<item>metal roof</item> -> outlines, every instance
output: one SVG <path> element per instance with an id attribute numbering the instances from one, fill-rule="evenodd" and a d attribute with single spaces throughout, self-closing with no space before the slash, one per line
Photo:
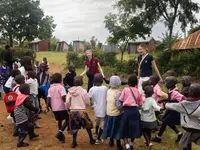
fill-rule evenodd
<path id="1" fill-rule="evenodd" d="M 152 37 L 148 37 L 144 39 L 142 38 L 137 38 L 139 39 L 132 41 L 134 40 L 130 41 L 128 42 L 130 43 L 134 43 L 132 44 L 139 43 L 147 43 L 151 41 L 153 39 L 154 41 L 154 38 Z"/>

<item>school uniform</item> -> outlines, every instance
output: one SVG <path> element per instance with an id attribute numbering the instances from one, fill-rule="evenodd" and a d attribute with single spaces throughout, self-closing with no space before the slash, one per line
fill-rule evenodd
<path id="1" fill-rule="evenodd" d="M 142 95 L 138 90 L 137 88 L 133 87 L 128 87 L 130 88 L 125 88 L 122 92 L 121 97 L 120 95 L 120 100 L 123 104 L 123 108 L 124 112 L 122 115 L 122 117 L 119 131 L 120 137 L 120 139 L 129 138 L 140 138 L 142 134 L 141 122 L 140 115 L 138 108 L 139 105 L 140 107 L 143 103 L 143 100 Z M 135 96 L 135 98 L 133 97 Z M 134 96 L 133 95 L 134 93 Z"/>

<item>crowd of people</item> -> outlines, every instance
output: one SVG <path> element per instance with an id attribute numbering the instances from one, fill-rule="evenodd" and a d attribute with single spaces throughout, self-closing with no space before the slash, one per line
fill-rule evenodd
<path id="1" fill-rule="evenodd" d="M 24 143 L 24 140 L 28 134 L 30 140 L 38 137 L 39 135 L 35 133 L 34 129 L 40 127 L 36 122 L 40 117 L 40 113 L 45 112 L 52 111 L 58 124 L 56 137 L 62 144 L 66 141 L 64 133 L 65 130 L 72 135 L 72 143 L 71 147 L 74 148 L 78 146 L 77 141 L 78 132 L 81 128 L 86 129 L 90 140 L 90 144 L 100 144 L 109 137 L 109 146 L 113 148 L 115 141 L 117 150 L 127 149 L 128 150 L 134 149 L 134 140 L 143 136 L 145 140 L 145 145 L 148 150 L 153 146 L 153 142 L 161 143 L 163 134 L 168 126 L 177 134 L 177 139 L 173 139 L 184 150 L 192 150 L 192 141 L 200 146 L 200 84 L 193 83 L 191 76 L 184 76 L 181 81 L 182 87 L 179 93 L 178 83 L 175 71 L 171 70 L 166 72 L 166 79 L 163 81 L 155 62 L 154 58 L 148 52 L 147 45 L 140 45 L 137 51 L 141 54 L 138 59 L 138 75 L 133 74 L 128 77 L 127 81 L 122 82 L 117 73 L 113 73 L 108 81 L 105 76 L 101 67 L 99 59 L 92 56 L 92 51 L 86 51 L 85 71 L 78 76 L 73 65 L 68 66 L 68 71 L 63 79 L 61 73 L 55 73 L 50 76 L 48 71 L 50 67 L 46 57 L 40 64 L 37 60 L 34 66 L 30 57 L 24 56 L 21 61 L 15 61 L 11 73 L 7 63 L 1 67 L 0 84 L 6 94 L 16 93 L 17 97 L 13 111 L 9 113 L 9 118 L 13 118 L 14 130 L 13 135 L 18 137 L 17 147 L 27 147 L 29 143 Z M 93 104 L 95 120 L 95 126 L 87 112 L 86 107 Z M 88 78 L 88 87 L 86 91 L 83 87 L 83 76 L 85 73 Z M 164 83 L 168 91 L 167 93 L 161 90 L 160 83 Z M 42 97 L 46 103 L 46 108 L 41 108 L 40 101 Z M 181 126 L 184 130 L 184 134 L 176 127 Z M 153 139 L 151 134 L 158 131 L 157 135 Z M 157 75 L 153 75 L 152 70 L 153 66 Z M 110 86 L 108 87 L 103 84 L 104 80 Z M 95 133 L 91 133 L 93 128 L 95 128 Z M 121 85 L 127 86 L 123 90 Z"/>

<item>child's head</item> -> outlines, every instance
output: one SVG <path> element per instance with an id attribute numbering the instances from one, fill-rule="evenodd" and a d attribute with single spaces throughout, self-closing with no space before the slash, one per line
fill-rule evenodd
<path id="1" fill-rule="evenodd" d="M 149 80 L 152 86 L 153 84 L 153 86 L 157 85 L 160 80 L 160 78 L 156 75 L 152 75 Z"/>
<path id="2" fill-rule="evenodd" d="M 138 80 L 136 75 L 134 74 L 133 74 L 129 76 L 128 79 L 128 85 L 132 87 L 134 87 L 138 85 Z"/>
<path id="3" fill-rule="evenodd" d="M 114 73 L 113 71 L 112 76 L 117 76 L 118 75 L 115 71 Z"/>
<path id="4" fill-rule="evenodd" d="M 28 74 L 28 78 L 32 78 L 33 79 L 37 78 L 36 73 L 33 71 L 29 71 Z"/>
<path id="5" fill-rule="evenodd" d="M 29 95 L 30 93 L 30 88 L 28 84 L 22 84 L 21 86 L 20 84 L 19 90 L 21 94 Z"/>
<path id="6" fill-rule="evenodd" d="M 175 71 L 173 70 L 168 70 L 166 73 L 166 77 L 172 76 L 176 76 Z"/>
<path id="7" fill-rule="evenodd" d="M 145 80 L 142 84 L 142 88 L 144 91 L 145 87 L 150 86 L 151 86 L 151 83 L 148 79 L 146 82 Z"/>
<path id="8" fill-rule="evenodd" d="M 6 45 L 5 48 L 6 50 L 10 50 L 10 46 L 8 45 Z"/>
<path id="9" fill-rule="evenodd" d="M 176 86 L 177 82 L 177 78 L 173 76 L 170 76 L 165 79 L 165 84 L 168 89 L 174 89 Z"/>
<path id="10" fill-rule="evenodd" d="M 94 77 L 94 85 L 97 86 L 101 86 L 103 82 L 103 78 L 101 74 L 96 74 Z"/>
<path id="11" fill-rule="evenodd" d="M 62 83 L 62 75 L 60 73 L 56 73 L 54 74 L 53 75 L 53 82 L 56 83 Z"/>
<path id="12" fill-rule="evenodd" d="M 144 89 L 144 91 L 146 98 L 151 97 L 152 97 L 153 93 L 154 95 L 153 87 L 149 86 L 146 86 Z"/>
<path id="13" fill-rule="evenodd" d="M 77 86 L 82 86 L 83 84 L 83 78 L 80 76 L 76 76 L 74 79 L 74 85 Z"/>
<path id="14" fill-rule="evenodd" d="M 191 99 L 192 98 L 200 98 L 200 84 L 192 84 L 190 87 L 189 91 Z"/>
<path id="15" fill-rule="evenodd" d="M 146 44 L 140 44 L 138 47 L 138 52 L 142 55 L 146 55 L 144 54 L 148 53 L 148 48 Z"/>
<path id="16" fill-rule="evenodd" d="M 12 70 L 11 75 L 14 79 L 17 75 L 21 75 L 21 73 L 18 69 L 13 69 L 15 70 Z"/>
<path id="17" fill-rule="evenodd" d="M 85 54 L 86 54 L 87 59 L 92 59 L 92 50 L 87 50 Z"/>
<path id="18" fill-rule="evenodd" d="M 69 72 L 75 72 L 75 66 L 73 65 L 69 65 L 68 68 Z"/>
<path id="19" fill-rule="evenodd" d="M 44 64 L 45 63 L 47 63 L 47 58 L 45 56 L 43 59 Z"/>
<path id="20" fill-rule="evenodd" d="M 42 72 L 46 70 L 46 66 L 43 62 L 40 66 L 40 71 Z"/>
<path id="21" fill-rule="evenodd" d="M 183 76 L 181 80 L 181 82 L 184 88 L 185 87 L 190 87 L 190 86 L 192 83 L 192 78 L 189 76 Z"/>
<path id="22" fill-rule="evenodd" d="M 7 66 L 7 64 L 4 60 L 2 65 L 4 66 Z"/>
<path id="23" fill-rule="evenodd" d="M 110 87 L 114 89 L 116 89 L 120 87 L 121 83 L 120 77 L 118 76 L 111 76 L 110 81 Z"/>
<path id="24" fill-rule="evenodd" d="M 36 61 L 35 65 L 36 63 L 36 66 L 39 66 L 39 61 Z"/>
<path id="25" fill-rule="evenodd" d="M 15 77 L 15 81 L 16 83 L 22 85 L 20 84 L 25 84 L 25 77 L 22 75 L 18 75 Z"/>
<path id="26" fill-rule="evenodd" d="M 53 84 L 53 75 L 54 74 L 50 75 L 49 80 L 50 83 Z"/>

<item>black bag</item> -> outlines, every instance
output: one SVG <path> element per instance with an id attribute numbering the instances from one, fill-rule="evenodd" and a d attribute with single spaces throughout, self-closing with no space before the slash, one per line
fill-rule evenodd
<path id="1" fill-rule="evenodd" d="M 86 73 L 87 77 L 89 78 L 93 78 L 94 75 L 93 75 L 91 71 L 93 63 L 93 59 L 91 59 L 89 69 Z"/>

